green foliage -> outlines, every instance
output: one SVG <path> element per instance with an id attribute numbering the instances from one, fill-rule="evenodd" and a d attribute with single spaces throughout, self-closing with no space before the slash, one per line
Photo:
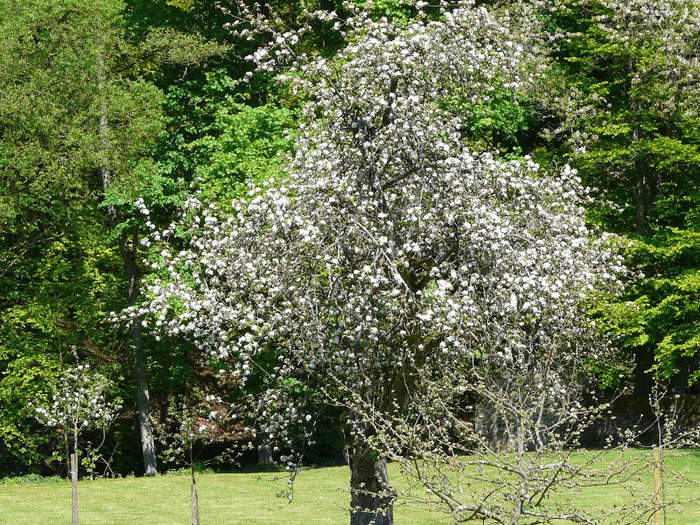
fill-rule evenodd
<path id="1" fill-rule="evenodd" d="M 648 274 L 648 278 L 638 283 L 633 289 L 639 296 L 640 307 L 636 316 L 632 317 L 638 323 L 634 329 L 638 332 L 637 338 L 631 342 L 634 346 L 651 345 L 655 348 L 656 369 L 664 379 L 671 380 L 675 377 L 692 385 L 698 380 L 699 374 L 694 363 L 700 350 L 700 325 L 696 322 L 700 317 L 700 231 L 669 228 L 656 231 L 648 243 L 639 243 L 636 252 L 638 262 Z"/>
<path id="2" fill-rule="evenodd" d="M 383 16 L 395 21 L 399 25 L 404 25 L 417 15 L 415 7 L 402 0 L 352 0 L 352 5 L 356 7 L 370 11 L 377 18 Z"/>
<path id="3" fill-rule="evenodd" d="M 498 151 L 520 155 L 527 153 L 523 148 L 533 148 L 534 144 L 530 132 L 531 128 L 536 127 L 537 113 L 526 97 L 517 97 L 512 89 L 496 88 L 486 97 L 464 107 L 463 112 L 470 117 L 466 121 L 465 132 L 476 149 L 488 151 Z"/>
<path id="4" fill-rule="evenodd" d="M 293 122 L 290 111 L 270 105 L 253 107 L 243 104 L 232 104 L 217 109 L 211 131 L 217 135 L 209 134 L 191 143 L 192 151 L 197 151 L 199 160 L 196 173 L 202 178 L 202 185 L 210 200 L 221 201 L 243 193 L 247 187 L 245 182 L 250 179 L 257 183 L 261 183 L 269 177 L 280 174 L 280 160 L 293 144 L 293 136 L 290 132 L 292 128 Z"/>
<path id="5" fill-rule="evenodd" d="M 153 55 L 153 60 L 158 64 L 181 66 L 186 68 L 198 65 L 213 57 L 224 54 L 228 47 L 213 41 L 208 41 L 196 34 L 187 34 L 181 33 L 171 28 L 162 27 L 152 29 L 140 47 L 140 51 L 147 55 Z"/>
<path id="6" fill-rule="evenodd" d="M 697 275 L 700 264 L 698 249 L 700 190 L 700 129 L 693 85 L 700 79 L 700 69 L 692 58 L 697 48 L 697 36 L 691 28 L 698 19 L 697 5 L 686 1 L 651 3 L 643 13 L 638 2 L 626 12 L 623 3 L 590 1 L 567 5 L 562 2 L 549 18 L 551 32 L 560 34 L 554 53 L 576 106 L 567 125 L 578 151 L 567 158 L 580 171 L 585 183 L 597 188 L 599 199 L 589 207 L 589 217 L 604 228 L 635 240 L 628 264 L 645 275 L 629 284 L 623 303 L 614 309 L 615 332 L 623 350 L 621 360 L 637 355 L 636 386 L 640 395 L 648 393 L 651 378 L 645 374 L 652 366 L 678 393 L 697 380 L 697 361 L 700 350 L 697 334 Z"/>
<path id="7" fill-rule="evenodd" d="M 66 482 L 58 476 L 41 476 L 33 473 L 15 477 L 8 477 L 0 478 L 0 484 L 12 485 L 27 484 L 62 484 Z"/>
<path id="8" fill-rule="evenodd" d="M 122 69 L 124 50 L 120 21 L 121 1 L 111 0 L 57 2 L 45 0 L 1 0 L 0 11 L 0 201 L 7 205 L 0 214 L 0 429 L 0 461 L 4 472 L 43 468 L 40 459 L 51 456 L 55 444 L 47 434 L 39 430 L 27 403 L 44 399 L 59 370 L 77 353 L 79 358 L 109 368 L 132 367 L 123 339 L 125 334 L 107 320 L 107 312 L 122 309 L 126 298 L 122 261 L 115 240 L 122 231 L 133 230 L 133 224 L 125 223 L 114 237 L 103 203 L 126 207 L 148 182 L 137 180 L 147 169 L 143 160 L 162 124 L 159 107 L 160 92 L 150 84 L 131 78 Z M 98 170 L 106 170 L 110 177 L 109 194 L 105 197 Z"/>
<path id="9" fill-rule="evenodd" d="M 40 449 L 45 454 L 50 440 L 37 431 L 28 403 L 43 399 L 61 366 L 61 355 L 65 360 L 69 355 L 69 347 L 78 347 L 82 356 L 105 363 L 114 358 L 108 349 L 114 345 L 115 329 L 105 319 L 106 313 L 119 305 L 120 279 L 115 274 L 119 269 L 114 251 L 106 245 L 105 237 L 93 221 L 101 219 L 99 210 L 95 209 L 76 220 L 79 230 L 48 242 L 34 250 L 28 250 L 25 255 L 0 282 L 8 292 L 1 303 L 0 318 L 0 440 L 8 448 L 0 447 L 0 455 L 4 449 L 15 459 L 2 461 L 5 466 L 16 461 L 38 466 Z"/>

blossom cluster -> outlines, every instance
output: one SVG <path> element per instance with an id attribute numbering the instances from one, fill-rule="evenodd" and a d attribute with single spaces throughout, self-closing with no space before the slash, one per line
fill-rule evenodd
<path id="1" fill-rule="evenodd" d="M 53 427 L 61 427 L 75 429 L 83 429 L 93 427 L 103 427 L 110 424 L 121 407 L 118 400 L 113 401 L 107 398 L 107 392 L 111 385 L 110 381 L 104 376 L 98 372 L 92 371 L 88 364 L 80 364 L 63 371 L 50 400 L 45 404 L 35 408 L 36 417 L 47 425 Z"/>

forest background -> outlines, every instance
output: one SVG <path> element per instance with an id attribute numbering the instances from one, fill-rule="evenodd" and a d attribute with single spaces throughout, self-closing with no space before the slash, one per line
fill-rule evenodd
<path id="1" fill-rule="evenodd" d="M 213 365 L 187 340 L 144 333 L 139 323 L 127 329 L 111 315 L 139 302 L 148 248 L 141 243 L 152 223 L 167 228 L 195 187 L 205 201 L 227 208 L 234 198 L 246 195 L 248 179 L 259 182 L 280 174 L 284 156 L 292 147 L 304 100 L 275 79 L 275 72 L 256 70 L 249 56 L 271 44 L 268 33 L 255 33 L 249 38 L 230 28 L 240 11 L 232 4 L 191 0 L 92 0 L 2 0 L 0 7 L 0 476 L 62 472 L 66 434 L 53 432 L 37 418 L 36 407 L 49 401 L 65 369 L 84 364 L 110 380 L 109 396 L 124 405 L 105 433 L 88 429 L 81 434 L 85 467 L 96 474 L 155 473 L 158 468 L 152 426 L 167 425 L 171 407 L 196 390 L 233 402 L 257 394 L 254 380 L 243 389 L 218 380 Z M 635 273 L 614 309 L 599 313 L 616 348 L 615 360 L 599 363 L 598 392 L 624 391 L 642 411 L 656 383 L 674 394 L 698 394 L 700 335 L 700 124 L 698 113 L 700 24 L 683 9 L 689 2 L 626 2 L 631 11 L 619 10 L 612 1 L 580 0 L 540 14 L 553 66 L 541 82 L 548 99 L 495 88 L 489 97 L 463 109 L 470 125 L 464 132 L 475 150 L 496 151 L 504 160 L 530 156 L 542 164 L 571 164 L 596 194 L 586 213 L 590 222 L 628 239 L 626 260 Z M 290 29 L 310 24 L 296 50 L 331 57 L 346 43 L 331 22 L 304 18 L 309 7 L 346 15 L 353 6 L 329 0 L 310 6 L 310 2 L 265 2 L 259 9 Z M 329 412 L 324 430 L 306 458 L 311 462 L 342 458 L 344 425 Z M 416 14 L 409 5 L 389 0 L 365 6 L 376 16 L 404 22 Z M 252 441 L 253 419 L 240 412 L 226 432 L 227 444 Z M 163 468 L 181 466 L 162 455 Z"/>

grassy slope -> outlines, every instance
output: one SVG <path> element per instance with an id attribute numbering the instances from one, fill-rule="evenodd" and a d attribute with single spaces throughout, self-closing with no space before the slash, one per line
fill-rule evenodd
<path id="1" fill-rule="evenodd" d="M 285 477 L 279 474 L 202 474 L 198 477 L 202 525 L 230 524 L 289 525 L 341 524 L 349 522 L 345 511 L 349 498 L 347 491 L 349 473 L 346 466 L 305 471 L 297 477 L 294 503 L 288 505 L 274 494 L 284 486 Z M 132 478 L 80 482 L 80 521 L 82 525 L 96 524 L 165 525 L 189 523 L 189 477 L 168 475 L 152 479 Z M 70 522 L 70 484 L 66 481 L 57 483 L 0 483 L 0 524 L 52 525 Z M 397 525 L 444 525 L 450 523 L 449 517 L 424 507 L 399 505 L 395 511 Z M 667 466 L 674 471 L 687 470 L 689 479 L 700 480 L 700 452 L 687 452 L 668 460 Z M 685 504 L 681 515 L 675 512 L 669 514 L 667 523 L 678 525 L 700 525 L 700 504 Z M 584 505 L 611 505 L 625 497 L 606 488 L 584 496 L 577 503 Z M 686 499 L 698 493 L 697 487 L 688 485 L 681 490 L 680 499 Z M 393 479 L 398 480 L 397 468 L 392 464 Z"/>

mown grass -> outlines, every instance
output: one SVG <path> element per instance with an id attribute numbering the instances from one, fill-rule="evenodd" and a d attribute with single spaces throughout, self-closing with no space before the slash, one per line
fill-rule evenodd
<path id="1" fill-rule="evenodd" d="M 306 470 L 299 474 L 295 482 L 294 500 L 290 503 L 276 495 L 284 487 L 286 478 L 283 473 L 201 474 L 197 476 L 201 521 L 203 525 L 229 524 L 294 525 L 342 524 L 349 521 L 346 511 L 349 501 L 348 487 L 349 471 L 346 466 Z M 130 477 L 118 479 L 82 480 L 79 484 L 80 524 L 182 525 L 190 522 L 190 477 L 183 475 L 165 475 L 150 479 Z M 57 483 L 25 483 L 18 480 L 0 484 L 0 524 L 55 525 L 63 523 L 69 524 L 71 519 L 71 487 L 68 481 Z M 420 509 L 399 505 L 395 512 L 397 523 L 412 525 L 435 525 L 447 523 L 445 518 L 425 508 Z M 398 475 L 396 469 L 392 467 L 392 474 Z"/>
<path id="2" fill-rule="evenodd" d="M 198 474 L 201 520 L 203 525 L 233 524 L 296 525 L 344 524 L 349 521 L 347 514 L 349 472 L 346 466 L 304 470 L 296 479 L 294 501 L 290 504 L 275 495 L 284 487 L 286 477 L 282 473 Z M 189 523 L 190 507 L 190 480 L 188 476 L 167 475 L 149 479 L 130 477 L 119 479 L 84 480 L 79 483 L 80 524 L 128 524 L 169 525 Z M 71 522 L 71 484 L 64 480 L 41 483 L 17 479 L 0 483 L 0 524 L 56 525 Z M 685 451 L 665 460 L 668 471 L 686 472 L 688 480 L 669 492 L 668 499 L 688 501 L 700 492 L 694 482 L 700 481 L 700 452 Z M 451 523 L 449 516 L 429 506 L 405 503 L 396 506 L 395 515 L 397 525 L 445 525 Z M 577 496 L 577 505 L 605 508 L 624 503 L 629 496 L 627 492 L 603 487 Z M 675 525 L 700 525 L 700 503 L 683 504 L 669 510 L 667 523 Z M 401 489 L 409 484 L 400 477 L 398 466 L 390 465 L 391 480 Z M 649 471 L 638 490 L 651 489 L 653 476 Z M 425 497 L 420 492 L 415 497 Z"/>

